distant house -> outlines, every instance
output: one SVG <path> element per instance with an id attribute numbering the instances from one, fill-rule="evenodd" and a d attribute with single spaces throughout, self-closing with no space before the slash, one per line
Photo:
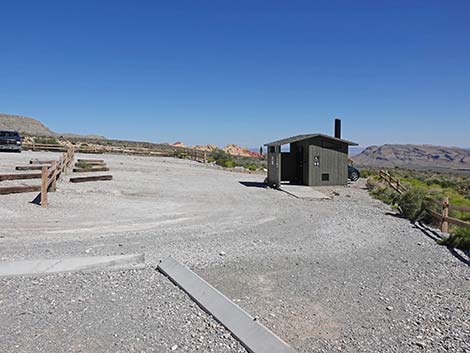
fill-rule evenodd
<path id="1" fill-rule="evenodd" d="M 341 139 L 341 120 L 335 119 L 335 137 L 317 133 L 313 134 L 298 135 L 265 144 L 268 150 L 268 175 L 267 179 L 269 186 L 279 188 L 282 182 L 287 182 L 294 184 L 314 186 L 331 185 L 346 185 L 348 177 L 348 152 L 349 146 L 357 146 L 357 144 L 347 140 Z M 289 145 L 289 152 L 282 152 L 280 147 L 284 145 Z"/>

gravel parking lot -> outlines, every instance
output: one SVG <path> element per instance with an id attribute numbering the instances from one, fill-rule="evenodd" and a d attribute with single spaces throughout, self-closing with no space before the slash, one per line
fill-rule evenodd
<path id="1" fill-rule="evenodd" d="M 144 253 L 149 267 L 142 271 L 103 272 L 0 279 L 0 351 L 17 352 L 108 351 L 169 351 L 177 345 L 174 351 L 235 352 L 243 350 L 227 333 L 154 269 L 160 258 L 170 255 L 189 266 L 300 352 L 470 352 L 470 254 L 439 246 L 433 241 L 434 233 L 424 231 L 395 215 L 387 206 L 369 197 L 362 181 L 348 186 L 321 190 L 332 200 L 300 200 L 282 192 L 262 187 L 263 175 L 228 172 L 193 162 L 178 159 L 108 155 L 86 155 L 85 158 L 105 159 L 114 177 L 114 181 L 76 184 L 60 181 L 55 193 L 49 193 L 49 208 L 42 208 L 29 203 L 35 194 L 0 195 L 0 257 L 2 261 L 80 256 Z M 24 152 L 20 154 L 0 154 L 0 173 L 12 172 L 15 165 L 27 164 L 31 158 L 52 159 L 59 155 L 45 152 Z"/>

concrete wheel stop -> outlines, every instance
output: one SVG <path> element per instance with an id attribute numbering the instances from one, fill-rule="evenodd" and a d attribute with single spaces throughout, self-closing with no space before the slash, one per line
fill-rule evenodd
<path id="1" fill-rule="evenodd" d="M 131 255 L 97 256 L 81 257 L 75 257 L 58 259 L 36 260 L 17 261 L 7 262 L 0 262 L 0 277 L 13 276 L 22 276 L 48 274 L 66 272 L 108 271 L 145 268 L 145 259 L 144 254 L 134 254 Z"/>
<path id="2" fill-rule="evenodd" d="M 157 269 L 165 275 L 174 283 L 184 291 L 205 311 L 211 315 L 236 337 L 249 353 L 296 353 L 296 351 L 272 332 L 260 323 L 246 312 L 188 268 L 169 256 L 160 262 Z"/>

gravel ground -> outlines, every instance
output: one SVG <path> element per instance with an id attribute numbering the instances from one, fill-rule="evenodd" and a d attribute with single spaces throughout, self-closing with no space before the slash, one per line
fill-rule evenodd
<path id="1" fill-rule="evenodd" d="M 449 250 L 436 244 L 433 233 L 425 233 L 407 221 L 395 216 L 387 206 L 369 197 L 361 182 L 345 187 L 320 189 L 333 200 L 303 200 L 259 186 L 265 176 L 224 172 L 193 162 L 164 158 L 104 155 L 86 156 L 90 158 L 105 159 L 114 177 L 114 181 L 81 184 L 59 183 L 57 192 L 49 194 L 50 208 L 44 209 L 28 203 L 35 194 L 1 195 L 0 219 L 4 220 L 0 232 L 0 259 L 10 260 L 75 256 L 144 253 L 150 265 L 156 265 L 160 258 L 170 255 L 186 264 L 252 314 L 300 352 L 470 352 L 470 258 L 468 253 Z M 38 284 L 29 279 L 3 279 L 0 298 L 10 297 L 18 289 L 26 296 L 34 297 Z M 30 158 L 51 158 L 51 153 L 0 154 L 0 171 L 10 171 L 18 164 L 28 163 Z M 2 312 L 2 316 L 14 318 L 29 331 L 34 322 L 16 317 L 27 308 L 33 309 L 35 304 L 30 300 L 20 307 L 12 302 Z M 121 272 L 121 281 L 132 283 L 143 291 L 154 291 L 151 282 L 136 278 L 136 272 Z M 134 326 L 131 331 L 141 335 L 155 333 L 157 338 L 170 344 L 173 336 L 164 328 L 157 333 Z M 100 275 L 86 274 L 91 281 L 82 288 L 91 293 L 99 288 Z M 112 319 L 114 312 L 103 303 L 99 315 L 104 320 Z M 52 277 L 66 282 L 84 275 L 72 274 Z M 156 303 L 136 295 L 139 307 Z M 81 329 L 77 337 L 89 337 Z M 132 346 L 123 346 L 122 351 L 132 351 Z M 224 333 L 215 337 L 225 343 Z M 105 343 L 116 342 L 108 337 Z M 49 293 L 47 285 L 42 290 Z M 192 315 L 183 309 L 184 315 Z"/>
<path id="2" fill-rule="evenodd" d="M 234 338 L 220 325 L 197 306 L 180 290 L 153 268 L 142 270 L 133 270 L 117 272 L 75 273 L 9 279 L 0 279 L 0 318 L 0 351 L 7 352 L 246 352 Z"/>

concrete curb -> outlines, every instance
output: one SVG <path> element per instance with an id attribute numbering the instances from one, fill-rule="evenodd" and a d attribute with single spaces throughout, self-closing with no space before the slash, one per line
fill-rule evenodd
<path id="1" fill-rule="evenodd" d="M 145 267 L 145 259 L 144 254 L 135 254 L 133 255 L 99 256 L 91 257 L 76 257 L 60 259 L 36 260 L 5 262 L 0 262 L 0 277 L 13 276 L 21 276 L 47 274 L 54 273 L 84 271 L 106 271 L 130 269 L 139 269 Z"/>
<path id="2" fill-rule="evenodd" d="M 296 353 L 296 351 L 289 346 L 272 332 L 258 322 L 255 319 L 192 271 L 172 258 L 168 257 L 160 262 L 157 269 L 168 277 L 173 282 L 183 290 L 205 311 L 211 315 L 234 335 L 249 352 L 254 353 Z"/>

